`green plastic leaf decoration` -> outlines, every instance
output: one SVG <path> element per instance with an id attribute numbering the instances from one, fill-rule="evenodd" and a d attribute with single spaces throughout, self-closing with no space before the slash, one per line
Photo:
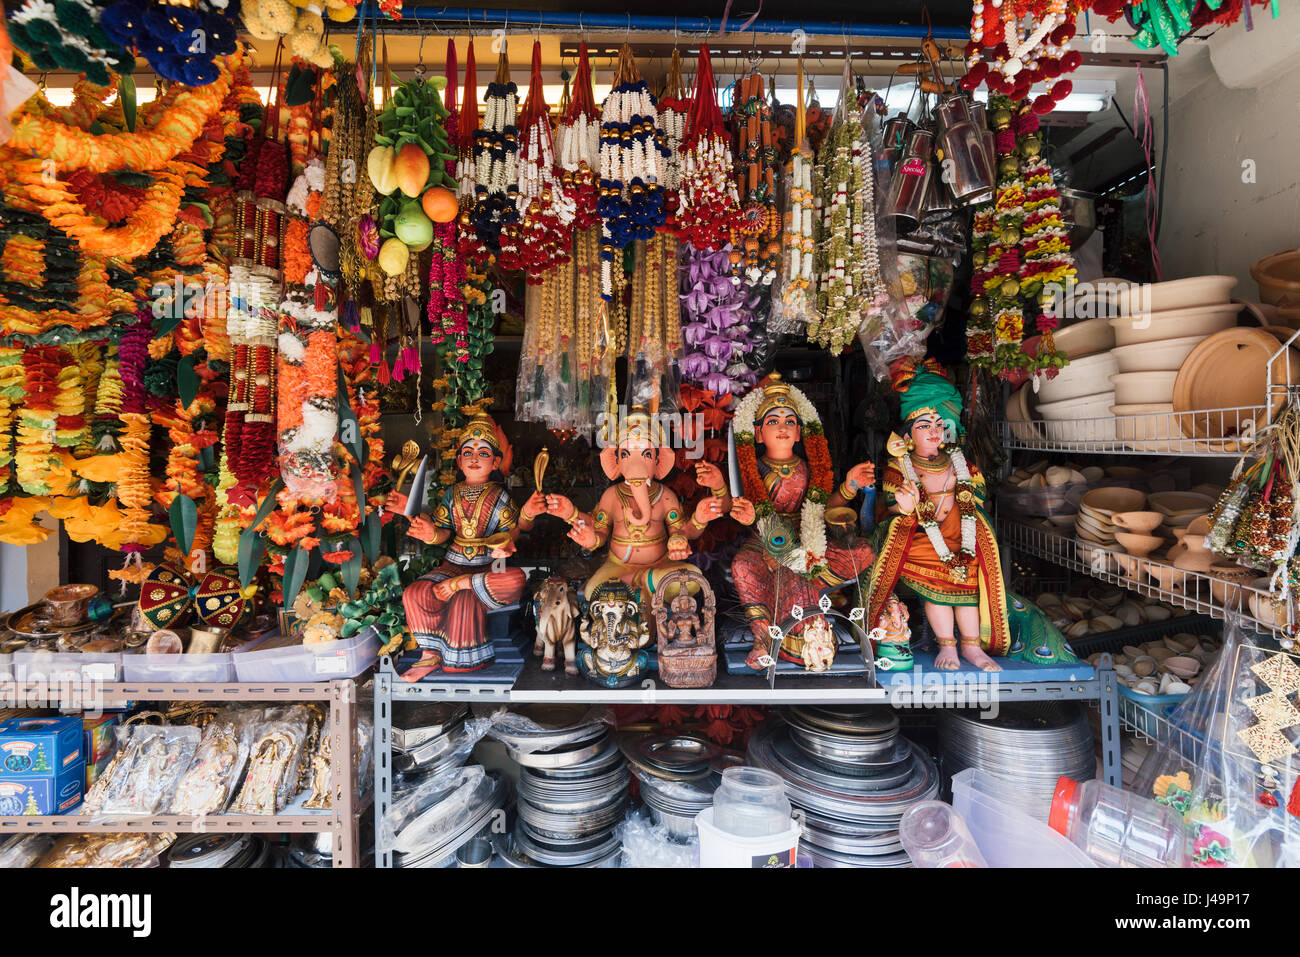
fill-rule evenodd
<path id="1" fill-rule="evenodd" d="M 193 356 L 189 355 L 182 358 L 177 364 L 177 381 L 178 393 L 182 407 L 188 408 L 196 399 L 200 384 L 199 378 L 195 370 Z"/>
<path id="2" fill-rule="evenodd" d="M 340 569 L 344 587 L 350 597 L 356 597 L 362 565 L 362 547 L 359 539 L 353 535 L 348 544 L 348 548 L 352 551 L 352 558 L 343 563 Z"/>
<path id="3" fill-rule="evenodd" d="M 118 87 L 119 101 L 122 107 L 126 127 L 129 133 L 135 133 L 137 113 L 137 92 L 134 77 L 130 74 L 120 75 Z"/>
<path id="4" fill-rule="evenodd" d="M 283 604 L 286 609 L 291 607 L 305 579 L 311 558 L 311 552 L 300 547 L 295 547 L 286 555 L 283 588 Z"/>
<path id="5" fill-rule="evenodd" d="M 246 588 L 252 582 L 266 552 L 266 538 L 250 528 L 241 533 L 238 550 L 238 569 L 241 587 Z"/>
<path id="6" fill-rule="evenodd" d="M 184 554 L 188 555 L 192 548 L 197 526 L 198 511 L 196 503 L 186 495 L 178 494 L 173 500 L 169 509 L 169 516 L 171 528 L 176 541 Z"/>

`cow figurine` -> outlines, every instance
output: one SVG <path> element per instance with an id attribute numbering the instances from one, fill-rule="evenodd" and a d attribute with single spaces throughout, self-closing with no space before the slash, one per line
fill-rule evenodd
<path id="1" fill-rule="evenodd" d="M 542 671 L 554 671 L 556 663 L 555 659 L 557 647 L 562 647 L 565 655 L 565 673 L 574 676 L 578 673 L 576 661 L 576 625 L 579 608 L 575 589 L 560 577 L 549 577 L 541 583 L 534 596 L 534 608 L 537 627 L 534 654 L 542 656 Z"/>

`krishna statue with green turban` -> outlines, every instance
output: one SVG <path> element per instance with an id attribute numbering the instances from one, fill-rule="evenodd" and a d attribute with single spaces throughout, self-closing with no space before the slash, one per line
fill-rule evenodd
<path id="1" fill-rule="evenodd" d="M 1013 645 L 1008 616 L 1008 596 L 1002 576 L 998 544 L 983 507 L 987 493 L 983 474 L 968 464 L 960 446 L 962 401 L 959 392 L 938 362 L 903 359 L 890 370 L 893 387 L 899 393 L 904 435 L 892 434 L 886 449 L 891 457 L 881 476 L 882 505 L 892 516 L 880 533 L 879 556 L 868 577 L 867 620 L 878 621 L 899 581 L 923 600 L 926 616 L 940 646 L 935 664 L 938 669 L 958 669 L 961 658 L 984 671 L 1002 670 L 992 658 L 1008 655 Z"/>

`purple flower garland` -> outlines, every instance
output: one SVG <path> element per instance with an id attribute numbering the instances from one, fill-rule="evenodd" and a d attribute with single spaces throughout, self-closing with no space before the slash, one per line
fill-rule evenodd
<path id="1" fill-rule="evenodd" d="M 747 362 L 754 348 L 750 326 L 758 297 L 750 298 L 738 280 L 731 275 L 730 244 L 718 251 L 698 250 L 688 243 L 684 263 L 679 273 L 682 307 L 689 322 L 683 324 L 685 351 L 680 368 L 683 379 L 718 395 L 730 393 L 743 395 L 756 385 L 757 375 Z"/>

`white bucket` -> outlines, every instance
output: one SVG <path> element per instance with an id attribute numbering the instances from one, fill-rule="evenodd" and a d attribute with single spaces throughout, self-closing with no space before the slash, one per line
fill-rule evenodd
<path id="1" fill-rule="evenodd" d="M 788 829 L 779 833 L 757 837 L 741 837 L 720 830 L 713 824 L 713 807 L 707 807 L 696 816 L 696 824 L 700 839 L 700 868 L 795 868 L 800 825 L 792 819 Z"/>

